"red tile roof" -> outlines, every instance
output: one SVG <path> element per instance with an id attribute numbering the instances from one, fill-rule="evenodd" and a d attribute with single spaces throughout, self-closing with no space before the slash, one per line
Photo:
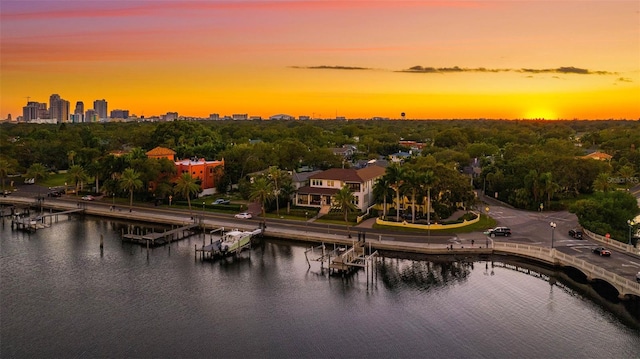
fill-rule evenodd
<path id="1" fill-rule="evenodd" d="M 168 148 L 158 146 L 151 150 L 147 152 L 146 153 L 147 156 L 156 156 L 154 157 L 161 156 L 175 155 L 177 153 L 176 152 Z"/>
<path id="2" fill-rule="evenodd" d="M 345 182 L 352 182 L 363 183 L 371 179 L 384 175 L 386 169 L 376 165 L 357 170 L 355 169 L 349 169 L 333 168 L 311 176 L 308 179 L 335 180 L 339 180 Z"/>

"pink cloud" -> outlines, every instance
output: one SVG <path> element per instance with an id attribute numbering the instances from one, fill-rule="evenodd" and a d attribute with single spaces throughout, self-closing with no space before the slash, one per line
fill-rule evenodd
<path id="1" fill-rule="evenodd" d="M 32 11 L 32 6 L 21 8 L 5 8 L 0 16 L 3 21 L 48 20 L 78 18 L 117 18 L 156 15 L 160 13 L 183 11 L 224 10 L 331 10 L 364 9 L 430 8 L 435 7 L 458 8 L 473 8 L 486 6 L 485 2 L 452 1 L 331 1 L 206 1 L 184 2 L 158 1 L 137 1 L 125 3 L 124 7 L 114 7 L 113 3 L 95 2 L 94 1 L 66 3 L 54 2 L 50 9 Z M 25 1 L 20 4 L 30 4 Z"/>

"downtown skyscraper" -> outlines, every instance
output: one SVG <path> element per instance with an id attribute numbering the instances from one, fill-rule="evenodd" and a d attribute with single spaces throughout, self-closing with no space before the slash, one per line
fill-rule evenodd
<path id="1" fill-rule="evenodd" d="M 69 111 L 70 105 L 69 101 L 63 99 L 57 94 L 51 94 L 49 102 L 49 114 L 51 119 L 55 119 L 59 123 L 68 122 L 70 110 Z"/>
<path id="2" fill-rule="evenodd" d="M 98 114 L 98 118 L 101 120 L 107 119 L 108 118 L 107 113 L 107 101 L 103 99 L 101 100 L 95 100 L 93 104 L 93 108 L 96 112 Z"/>

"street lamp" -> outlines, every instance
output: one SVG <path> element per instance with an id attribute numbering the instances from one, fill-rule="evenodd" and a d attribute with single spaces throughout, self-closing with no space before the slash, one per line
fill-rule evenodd
<path id="1" fill-rule="evenodd" d="M 308 224 L 307 220 L 308 216 L 308 211 L 305 211 L 305 227 L 308 227 L 307 222 Z"/>
<path id="2" fill-rule="evenodd" d="M 558 225 L 554 222 L 550 222 L 551 232 L 551 248 L 554 248 L 554 231 L 557 226 Z"/>
<path id="3" fill-rule="evenodd" d="M 629 237 L 628 244 L 631 245 L 632 234 L 633 222 L 631 220 L 627 220 L 627 223 L 629 227 Z"/>

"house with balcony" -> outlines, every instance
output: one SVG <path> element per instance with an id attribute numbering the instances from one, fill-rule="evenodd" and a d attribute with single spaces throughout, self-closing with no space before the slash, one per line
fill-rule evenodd
<path id="1" fill-rule="evenodd" d="M 359 169 L 351 169 L 334 168 L 314 174 L 308 177 L 309 184 L 298 189 L 295 198 L 295 205 L 321 208 L 321 212 L 327 213 L 332 205 L 332 197 L 345 185 L 349 187 L 354 196 L 354 203 L 360 211 L 365 211 L 374 204 L 373 188 L 377 179 L 383 176 L 386 170 L 384 167 L 374 165 Z"/>

